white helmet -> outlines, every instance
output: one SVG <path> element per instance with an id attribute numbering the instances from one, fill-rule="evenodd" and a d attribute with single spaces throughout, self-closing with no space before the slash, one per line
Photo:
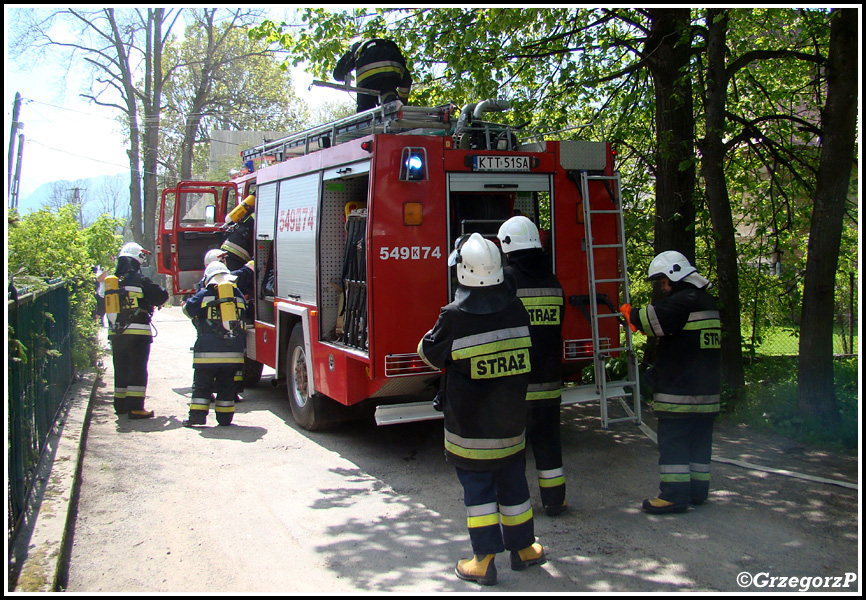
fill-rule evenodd
<path id="1" fill-rule="evenodd" d="M 204 274 L 204 279 L 206 287 L 212 283 L 222 283 L 226 281 L 234 281 L 237 276 L 232 275 L 227 266 L 219 261 L 214 261 L 207 265 Z"/>
<path id="2" fill-rule="evenodd" d="M 215 261 L 219 261 L 222 257 L 226 255 L 226 252 L 220 249 L 211 249 L 205 254 L 204 261 L 204 266 L 206 267 Z"/>
<path id="3" fill-rule="evenodd" d="M 648 280 L 653 280 L 658 278 L 664 276 L 674 282 L 680 281 L 697 270 L 682 253 L 675 251 L 666 251 L 657 255 L 652 261 L 648 269 Z"/>
<path id="4" fill-rule="evenodd" d="M 506 254 L 513 251 L 536 248 L 541 249 L 542 247 L 538 229 L 532 221 L 524 216 L 515 216 L 504 222 L 500 228 L 498 233 L 498 237 L 502 245 L 502 249 Z"/>
<path id="5" fill-rule="evenodd" d="M 503 282 L 504 278 L 500 250 L 495 244 L 476 232 L 459 240 L 457 247 L 449 258 L 449 266 L 456 265 L 456 269 L 458 280 L 462 285 L 469 287 L 485 287 L 497 285 Z"/>
<path id="6" fill-rule="evenodd" d="M 144 264 L 150 252 L 137 243 L 133 242 L 127 242 L 121 249 L 118 255 L 118 258 L 125 257 L 131 258 L 137 261 L 140 265 Z"/>

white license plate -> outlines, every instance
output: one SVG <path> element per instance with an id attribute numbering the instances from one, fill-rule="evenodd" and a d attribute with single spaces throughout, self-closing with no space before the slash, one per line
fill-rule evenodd
<path id="1" fill-rule="evenodd" d="M 530 165 L 529 156 L 474 156 L 473 171 L 497 171 L 526 172 L 530 171 Z"/>

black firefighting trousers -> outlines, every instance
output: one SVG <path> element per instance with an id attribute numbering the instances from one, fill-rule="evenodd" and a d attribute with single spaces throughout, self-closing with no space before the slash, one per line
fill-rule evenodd
<path id="1" fill-rule="evenodd" d="M 658 419 L 658 432 L 660 491 L 659 498 L 675 504 L 699 504 L 707 499 L 709 489 L 712 442 L 713 417 L 699 416 L 668 418 L 662 417 Z"/>
<path id="2" fill-rule="evenodd" d="M 147 367 L 151 345 L 151 338 L 147 336 L 124 334 L 110 336 L 112 349 L 114 372 L 114 409 L 117 414 L 125 414 L 131 411 L 144 409 L 147 382 L 148 376 Z"/>
<path id="3" fill-rule="evenodd" d="M 457 467 L 456 472 L 464 490 L 464 501 L 467 512 L 467 521 L 472 548 L 475 555 L 495 554 L 506 550 L 523 550 L 535 542 L 533 517 L 529 491 L 525 475 L 525 457 L 521 456 L 499 468 L 487 471 L 470 471 Z"/>

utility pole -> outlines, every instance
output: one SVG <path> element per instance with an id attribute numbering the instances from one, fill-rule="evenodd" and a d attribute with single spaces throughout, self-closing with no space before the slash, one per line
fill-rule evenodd
<path id="1" fill-rule="evenodd" d="M 11 185 L 9 203 L 10 208 L 17 210 L 18 206 L 18 202 L 20 179 L 23 154 L 24 139 L 24 133 L 18 135 L 17 159 L 15 175 Z"/>
<path id="2" fill-rule="evenodd" d="M 16 192 L 14 196 L 14 205 L 12 190 L 13 157 L 15 156 L 15 143 L 17 130 L 24 125 L 18 121 L 22 96 L 16 91 L 13 107 L 13 111 L 12 120 L 9 143 L 8 166 L 7 172 L 8 184 L 7 190 L 9 191 L 8 201 L 10 208 L 17 208 L 17 185 L 15 186 Z M 19 145 L 18 151 L 19 157 L 18 173 L 20 174 L 20 157 L 21 149 Z M 20 141 L 23 142 L 23 134 Z"/>

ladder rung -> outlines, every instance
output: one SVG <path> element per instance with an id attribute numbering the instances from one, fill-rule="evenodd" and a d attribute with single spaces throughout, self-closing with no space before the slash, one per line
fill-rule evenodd
<path id="1" fill-rule="evenodd" d="M 621 244 L 602 244 L 596 245 L 594 244 L 590 246 L 594 249 L 597 248 L 621 248 L 624 246 Z"/>
<path id="2" fill-rule="evenodd" d="M 611 348 L 606 348 L 600 349 L 600 352 L 602 352 L 605 354 L 616 352 L 629 350 L 629 348 L 627 347 L 615 347 Z M 603 315 L 598 315 L 599 318 Z"/>
<path id="3" fill-rule="evenodd" d="M 623 278 L 618 278 L 614 279 L 595 279 L 596 283 L 610 283 L 619 282 L 623 282 L 626 280 Z"/>
<path id="4" fill-rule="evenodd" d="M 623 211 L 619 210 L 590 210 L 589 213 L 592 214 L 619 214 Z"/>

